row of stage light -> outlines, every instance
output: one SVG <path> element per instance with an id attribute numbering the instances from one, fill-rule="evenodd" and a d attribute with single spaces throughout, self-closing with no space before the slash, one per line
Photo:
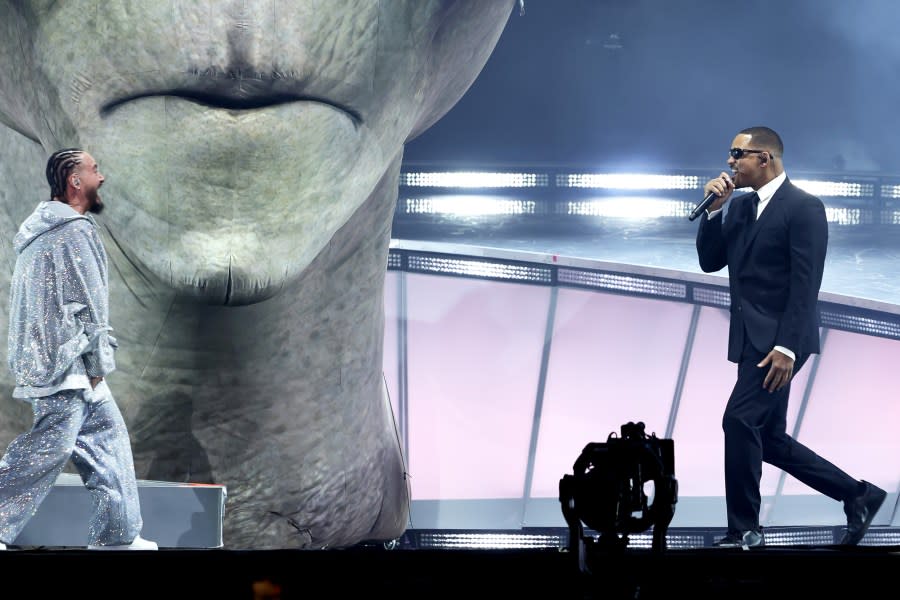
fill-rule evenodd
<path id="1" fill-rule="evenodd" d="M 400 196 L 398 209 L 401 215 L 433 215 L 471 217 L 508 215 L 513 216 L 548 215 L 584 217 L 639 218 L 686 218 L 699 200 L 706 177 L 690 174 L 539 172 L 419 171 L 408 170 L 400 174 Z M 900 224 L 900 185 L 881 176 L 851 179 L 791 178 L 797 186 L 823 199 L 829 221 L 838 225 Z"/>
<path id="2" fill-rule="evenodd" d="M 414 548 L 485 549 L 506 549 L 565 548 L 570 544 L 569 533 L 565 529 L 547 529 L 522 532 L 484 531 L 416 530 L 407 533 L 407 545 Z M 829 546 L 837 544 L 843 532 L 841 527 L 784 527 L 766 528 L 766 546 Z M 721 537 L 722 533 L 718 528 L 701 529 L 683 528 L 668 529 L 666 546 L 671 549 L 685 549 L 709 547 L 715 539 Z M 889 527 L 872 527 L 861 546 L 896 546 L 900 541 L 900 529 Z M 647 549 L 652 548 L 652 533 L 637 533 L 628 536 L 628 547 Z M 592 536 L 596 533 L 589 530 L 587 534 Z"/>

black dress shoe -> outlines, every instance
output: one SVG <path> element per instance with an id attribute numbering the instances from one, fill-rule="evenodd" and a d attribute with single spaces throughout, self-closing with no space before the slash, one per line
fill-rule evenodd
<path id="1" fill-rule="evenodd" d="M 713 542 L 713 547 L 726 548 L 741 548 L 746 550 L 750 548 L 759 548 L 765 546 L 764 537 L 762 531 L 749 530 L 741 534 L 734 532 L 729 532 L 721 539 Z"/>
<path id="2" fill-rule="evenodd" d="M 846 545 L 856 545 L 862 540 L 874 517 L 880 508 L 886 497 L 886 492 L 870 483 L 862 481 L 864 491 L 858 496 L 844 502 L 844 511 L 847 516 L 847 529 L 839 544 Z"/>

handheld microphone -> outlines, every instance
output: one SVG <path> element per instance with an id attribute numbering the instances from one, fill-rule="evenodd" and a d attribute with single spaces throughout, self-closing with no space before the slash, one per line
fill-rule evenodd
<path id="1" fill-rule="evenodd" d="M 704 212 L 708 206 L 714 202 L 719 196 L 714 192 L 710 192 L 703 200 L 702 202 L 695 207 L 689 216 L 689 220 L 691 221 L 695 220 L 698 216 Z"/>

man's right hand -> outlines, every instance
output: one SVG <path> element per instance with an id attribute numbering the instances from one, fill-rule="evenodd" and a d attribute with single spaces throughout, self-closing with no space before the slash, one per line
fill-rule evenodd
<path id="1" fill-rule="evenodd" d="M 726 172 L 722 172 L 719 176 L 707 182 L 704 187 L 704 197 L 710 193 L 714 193 L 718 196 L 706 210 L 711 213 L 720 209 L 728 199 L 735 188 L 734 183 L 730 175 Z"/>

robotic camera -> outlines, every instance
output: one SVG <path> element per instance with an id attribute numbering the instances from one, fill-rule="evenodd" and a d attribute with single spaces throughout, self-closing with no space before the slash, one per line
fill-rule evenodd
<path id="1" fill-rule="evenodd" d="M 582 571 L 586 571 L 584 555 L 587 547 L 596 546 L 603 550 L 623 550 L 627 547 L 629 534 L 641 532 L 653 527 L 652 546 L 654 551 L 663 551 L 666 547 L 666 532 L 673 517 L 677 498 L 677 481 L 674 476 L 674 458 L 673 441 L 646 435 L 644 422 L 629 422 L 621 427 L 621 438 L 611 432 L 606 443 L 588 443 L 574 464 L 573 473 L 562 476 L 559 487 L 563 514 L 569 526 L 569 550 L 577 552 Z M 585 525 L 600 535 L 585 538 Z M 645 485 L 652 481 L 652 503 L 645 490 Z"/>

